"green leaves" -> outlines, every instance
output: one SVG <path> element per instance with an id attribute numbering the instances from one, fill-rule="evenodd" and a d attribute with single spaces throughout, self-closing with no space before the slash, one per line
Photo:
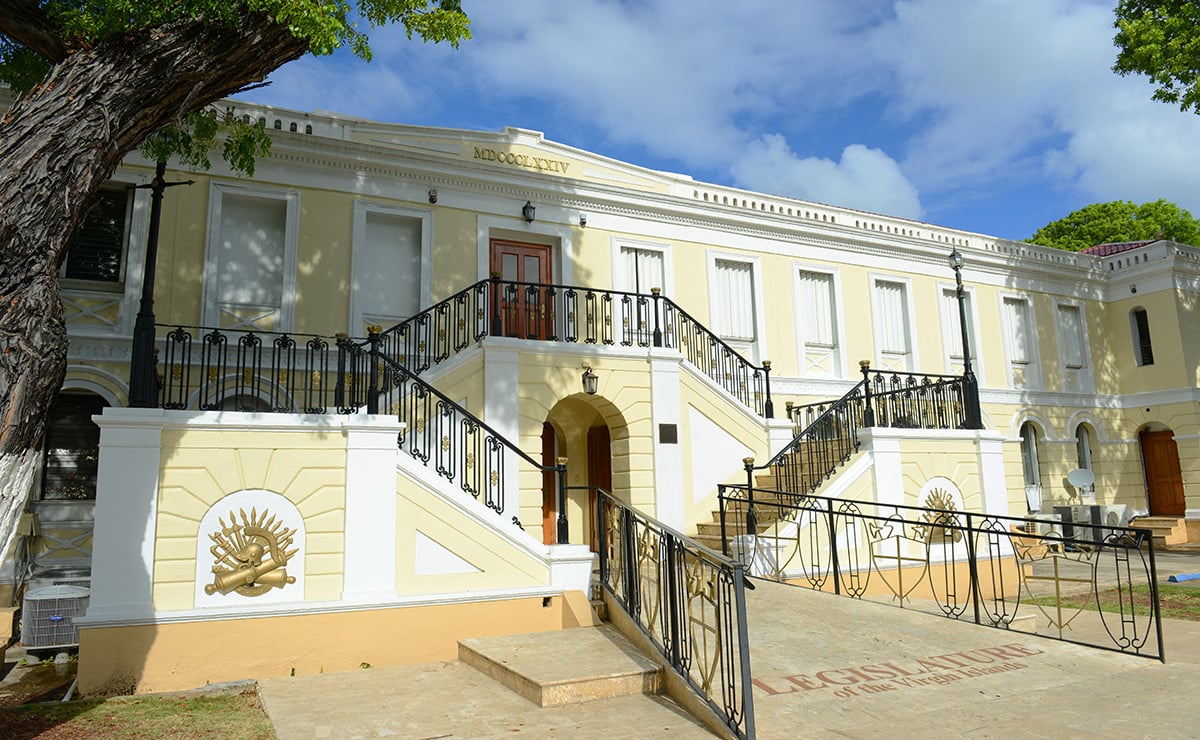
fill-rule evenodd
<path id="1" fill-rule="evenodd" d="M 1117 33 L 1113 41 L 1120 51 L 1112 70 L 1124 76 L 1133 73 L 1146 75 L 1158 86 L 1152 97 L 1156 100 L 1179 105 L 1181 110 L 1200 113 L 1200 3 L 1182 0 L 1122 0 L 1115 9 Z"/>
<path id="2" fill-rule="evenodd" d="M 427 41 L 449 43 L 457 47 L 459 42 L 470 37 L 469 21 L 458 0 L 238 0 L 48 0 L 18 24 L 6 27 L 13 37 L 27 39 L 28 47 L 0 33 L 0 81 L 20 93 L 30 90 L 46 77 L 51 65 L 29 47 L 40 48 L 34 39 L 60 38 L 68 51 L 91 46 L 106 38 L 138 32 L 180 20 L 201 20 L 207 23 L 236 24 L 254 14 L 286 27 L 291 34 L 307 43 L 310 54 L 327 55 L 346 44 L 362 60 L 371 60 L 369 37 L 357 27 L 359 19 L 372 28 L 399 22 L 411 40 L 414 34 Z M 140 147 L 143 154 L 152 161 L 174 158 L 187 167 L 206 170 L 210 167 L 209 153 L 221 138 L 223 158 L 239 173 L 253 176 L 255 160 L 269 154 L 270 141 L 262 127 L 241 121 L 227 111 L 203 109 L 156 133 Z"/>
<path id="3" fill-rule="evenodd" d="M 235 116 L 231 110 L 219 111 L 213 108 L 205 108 L 186 117 L 179 123 L 161 129 L 143 143 L 140 149 L 143 156 L 152 161 L 176 159 L 186 167 L 207 171 L 211 166 L 209 155 L 219 137 L 223 135 L 222 157 L 237 173 L 253 177 L 256 160 L 270 155 L 270 140 L 261 123 L 248 123 Z"/>
<path id="4" fill-rule="evenodd" d="M 1200 246 L 1200 224 L 1189 212 L 1166 200 L 1161 199 L 1138 206 L 1130 201 L 1116 201 L 1089 205 L 1041 228 L 1027 242 L 1072 251 L 1079 251 L 1098 244 L 1163 239 Z"/>

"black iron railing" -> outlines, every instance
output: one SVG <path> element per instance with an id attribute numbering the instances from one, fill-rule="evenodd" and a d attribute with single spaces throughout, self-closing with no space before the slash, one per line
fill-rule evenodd
<path id="1" fill-rule="evenodd" d="M 747 485 L 753 486 L 756 471 L 766 471 L 774 480 L 772 488 L 799 494 L 815 492 L 860 447 L 859 430 L 864 427 L 890 427 L 936 429 L 963 428 L 967 422 L 964 403 L 965 384 L 961 376 L 937 375 L 872 370 L 866 361 L 859 364 L 864 378 L 837 400 L 798 406 L 788 404 L 786 412 L 798 431 L 792 441 L 763 465 L 754 465 L 752 458 L 746 460 Z"/>
<path id="2" fill-rule="evenodd" d="M 570 343 L 670 348 L 680 350 L 689 362 L 756 413 L 770 419 L 773 415 L 769 378 L 770 361 L 757 366 L 655 289 L 648 294 L 541 283 L 509 281 L 494 277 L 469 287 L 381 333 L 379 351 L 418 374 L 446 360 L 487 336 Z"/>
<path id="3" fill-rule="evenodd" d="M 597 491 L 597 519 L 601 528 L 598 543 L 601 585 L 690 686 L 737 737 L 754 738 L 755 730 L 743 572 L 741 565 L 621 503 L 605 491 Z"/>
<path id="4" fill-rule="evenodd" d="M 374 404 L 378 411 L 394 414 L 407 426 L 399 436 L 400 449 L 499 514 L 505 512 L 505 487 L 525 467 L 552 478 L 558 504 L 557 541 L 561 544 L 568 542 L 565 502 L 566 467 L 564 458 L 549 466 L 541 464 L 495 430 L 393 359 L 369 348 L 378 344 L 378 335 L 373 333 L 364 346 L 347 338 L 339 338 L 339 362 L 345 365 L 338 394 L 345 409 L 361 409 Z M 510 462 L 519 466 L 510 476 Z M 519 525 L 519 518 L 514 516 L 512 521 Z"/>
<path id="5" fill-rule="evenodd" d="M 198 327 L 178 326 L 165 336 L 164 351 L 158 367 L 158 403 L 165 409 L 187 409 L 325 413 L 334 404 L 334 380 L 331 371 L 331 340 L 320 336 L 262 332 L 244 332 Z"/>
<path id="6" fill-rule="evenodd" d="M 880 597 L 905 608 L 921 608 L 946 617 L 1004 629 L 1018 627 L 1024 618 L 1033 617 L 1039 635 L 1076 643 L 1164 659 L 1154 550 L 1149 531 L 1119 527 L 1074 527 L 1068 536 L 1049 522 L 957 510 L 951 493 L 934 489 L 926 500 L 935 507 L 897 505 L 725 486 L 719 491 L 724 551 L 745 563 L 754 575 L 859 599 Z"/>
<path id="7" fill-rule="evenodd" d="M 402 450 L 495 511 L 502 514 L 506 508 L 504 493 L 513 475 L 507 474 L 512 465 L 529 466 L 547 476 L 559 499 L 558 542 L 568 542 L 564 505 L 565 464 L 546 466 L 537 461 L 384 352 L 381 334 L 373 332 L 366 340 L 261 332 L 247 332 L 195 327 L 176 327 L 167 333 L 158 382 L 161 408 L 306 413 L 394 413 L 407 424 L 398 441 Z"/>

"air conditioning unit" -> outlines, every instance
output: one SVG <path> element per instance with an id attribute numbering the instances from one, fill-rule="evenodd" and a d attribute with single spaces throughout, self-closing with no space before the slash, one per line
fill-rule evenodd
<path id="1" fill-rule="evenodd" d="M 1058 514 L 1046 514 L 1041 513 L 1029 515 L 1026 519 L 1024 526 L 1025 531 L 1031 534 L 1058 537 L 1062 537 L 1062 517 Z"/>
<path id="2" fill-rule="evenodd" d="M 79 630 L 75 623 L 76 618 L 83 615 L 89 602 L 90 589 L 78 586 L 56 585 L 29 592 L 25 595 L 22 609 L 21 642 L 26 648 L 41 649 L 77 646 Z"/>

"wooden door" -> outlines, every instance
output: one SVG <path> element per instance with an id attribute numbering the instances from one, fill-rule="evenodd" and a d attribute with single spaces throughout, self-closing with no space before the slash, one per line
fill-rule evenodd
<path id="1" fill-rule="evenodd" d="M 589 496 L 588 504 L 589 544 L 594 552 L 597 548 L 599 523 L 596 516 L 596 487 L 612 493 L 612 474 L 610 434 L 607 426 L 597 426 L 588 430 L 588 474 Z"/>
<path id="2" fill-rule="evenodd" d="M 493 275 L 498 274 L 501 280 L 501 293 L 495 305 L 499 307 L 503 336 L 533 339 L 542 339 L 552 337 L 553 313 L 549 291 L 529 285 L 519 285 L 514 283 L 537 284 L 549 284 L 552 280 L 551 246 L 547 245 L 520 243 L 502 240 L 492 240 L 490 246 L 490 270 Z"/>
<path id="3" fill-rule="evenodd" d="M 543 500 L 542 504 L 543 522 L 543 544 L 557 544 L 557 488 L 556 473 L 551 470 L 543 472 L 542 490 Z M 543 466 L 551 467 L 556 464 L 556 450 L 557 446 L 555 431 L 550 423 L 544 421 L 542 433 L 542 453 L 541 458 Z"/>
<path id="4" fill-rule="evenodd" d="M 1183 516 L 1185 512 L 1185 503 L 1179 455 L 1173 432 L 1167 431 L 1143 432 L 1140 437 L 1148 494 L 1148 501 L 1151 515 L 1164 516 Z"/>

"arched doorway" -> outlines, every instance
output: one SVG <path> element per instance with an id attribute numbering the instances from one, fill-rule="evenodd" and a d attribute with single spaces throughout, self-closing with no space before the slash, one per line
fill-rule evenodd
<path id="1" fill-rule="evenodd" d="M 1145 429 L 1139 435 L 1139 440 L 1145 476 L 1148 504 L 1151 516 L 1185 516 L 1185 503 L 1179 454 L 1172 430 Z"/>
<path id="2" fill-rule="evenodd" d="M 543 425 L 542 438 L 542 465 L 551 466 L 560 456 L 567 459 L 567 515 L 571 542 L 596 546 L 599 535 L 595 519 L 597 488 L 614 493 L 614 478 L 621 480 L 623 471 L 627 478 L 628 455 L 614 455 L 614 449 L 627 447 L 624 420 L 612 405 L 602 398 L 578 394 L 561 400 L 552 408 Z M 557 534 L 557 483 L 553 472 L 542 475 L 542 533 L 544 544 L 554 544 Z"/>

